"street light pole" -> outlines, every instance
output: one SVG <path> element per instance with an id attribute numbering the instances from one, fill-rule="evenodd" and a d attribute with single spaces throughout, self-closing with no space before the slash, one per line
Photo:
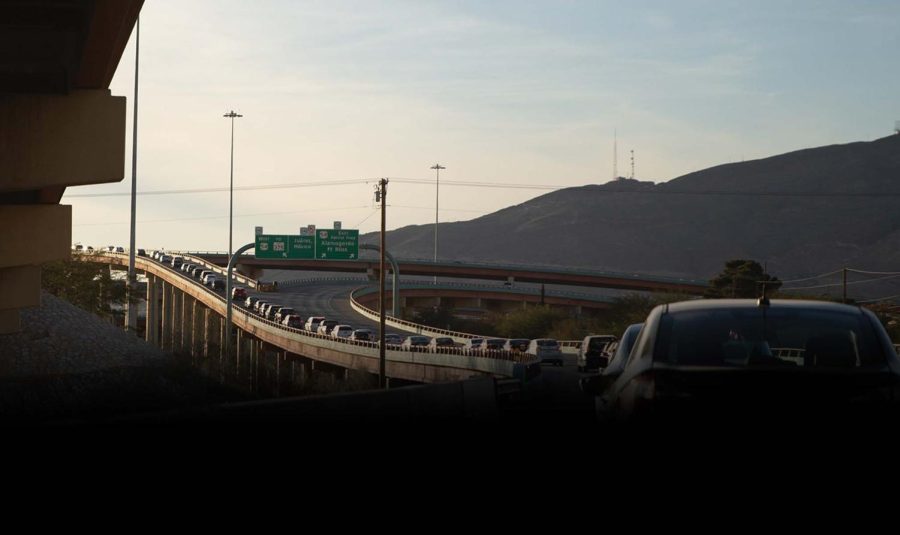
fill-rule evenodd
<path id="1" fill-rule="evenodd" d="M 229 235 L 228 258 L 231 258 L 232 252 L 232 234 L 233 202 L 233 170 L 234 136 L 234 119 L 237 118 L 244 117 L 242 115 L 238 114 L 232 110 L 223 116 L 227 118 L 231 118 L 231 155 L 230 176 L 229 199 Z"/>
<path id="2" fill-rule="evenodd" d="M 133 293 L 136 283 L 135 260 L 136 234 L 136 171 L 137 149 L 138 91 L 139 31 L 139 16 L 136 22 L 135 75 L 133 126 L 132 169 L 130 234 L 128 271 L 126 285 L 127 294 L 126 313 L 126 329 L 132 332 L 136 331 L 137 321 L 137 311 L 133 301 L 134 297 Z"/>
<path id="3" fill-rule="evenodd" d="M 436 170 L 436 209 L 434 233 L 434 263 L 437 264 L 438 244 L 438 231 L 439 197 L 439 171 L 446 168 L 437 163 L 430 168 Z M 437 278 L 435 274 L 433 281 L 435 285 Z"/>

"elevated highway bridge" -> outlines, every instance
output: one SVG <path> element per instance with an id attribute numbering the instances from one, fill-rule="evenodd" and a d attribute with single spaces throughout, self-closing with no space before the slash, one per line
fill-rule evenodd
<path id="1" fill-rule="evenodd" d="M 147 316 L 146 339 L 166 350 L 190 355 L 194 359 L 217 360 L 215 368 L 223 374 L 252 375 L 259 372 L 256 364 L 264 353 L 276 353 L 276 373 L 303 374 L 322 365 L 334 370 L 359 370 L 377 374 L 379 367 L 379 348 L 377 343 L 338 339 L 280 325 L 252 313 L 236 303 L 232 305 L 233 326 L 236 332 L 230 352 L 225 350 L 225 324 L 226 301 L 223 294 L 206 287 L 187 274 L 150 258 L 138 256 L 135 267 L 147 276 Z M 392 346 L 386 352 L 386 374 L 389 379 L 403 382 L 436 383 L 483 377 L 524 381 L 540 373 L 539 364 L 530 356 L 518 353 L 496 352 L 485 354 L 449 350 L 433 353 L 407 351 Z M 128 255 L 124 253 L 102 252 L 80 256 L 85 259 L 117 266 L 128 266 Z M 259 282 L 241 275 L 236 281 L 255 289 Z M 213 266 L 199 257 L 188 257 L 191 262 Z M 425 326 L 411 327 L 425 334 L 434 334 Z M 291 370 L 282 372 L 280 366 Z M 461 336 L 475 336 L 457 333 Z"/>

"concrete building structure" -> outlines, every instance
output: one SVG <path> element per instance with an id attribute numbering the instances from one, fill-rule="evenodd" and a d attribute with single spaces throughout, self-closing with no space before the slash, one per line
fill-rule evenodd
<path id="1" fill-rule="evenodd" d="M 40 304 L 40 264 L 69 257 L 71 248 L 71 207 L 58 204 L 67 186 L 117 182 L 124 178 L 126 98 L 112 96 L 108 88 L 142 6 L 144 0 L 59 0 L 52 2 L 17 2 L 0 4 L 0 296 L 0 335 L 21 330 L 20 310 Z"/>

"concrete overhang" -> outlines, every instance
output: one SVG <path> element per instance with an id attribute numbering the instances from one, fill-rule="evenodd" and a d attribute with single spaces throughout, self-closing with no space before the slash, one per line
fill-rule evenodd
<path id="1" fill-rule="evenodd" d="M 33 0 L 0 3 L 0 204 L 57 204 L 67 186 L 121 181 L 124 175 L 125 98 L 110 96 L 108 89 L 144 0 Z"/>

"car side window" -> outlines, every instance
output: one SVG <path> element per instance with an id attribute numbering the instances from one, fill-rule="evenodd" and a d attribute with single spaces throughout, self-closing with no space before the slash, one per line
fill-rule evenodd
<path id="1" fill-rule="evenodd" d="M 665 307 L 663 304 L 654 308 L 648 316 L 635 341 L 626 363 L 625 367 L 629 366 L 643 355 L 652 355 L 653 345 L 653 338 L 656 334 L 658 323 Z"/>

